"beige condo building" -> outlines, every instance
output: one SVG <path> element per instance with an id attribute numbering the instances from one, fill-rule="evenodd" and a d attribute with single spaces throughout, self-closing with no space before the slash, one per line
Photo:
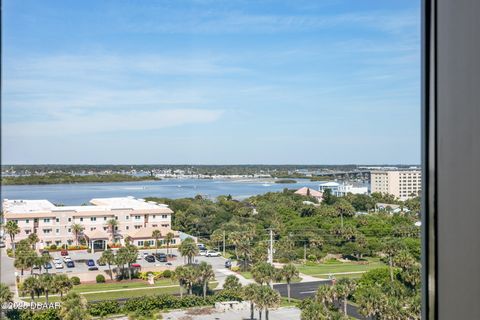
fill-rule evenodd
<path id="1" fill-rule="evenodd" d="M 401 200 L 405 200 L 419 195 L 421 190 L 421 171 L 416 169 L 414 170 L 411 169 L 407 170 L 379 170 L 371 171 L 370 175 L 371 191 L 373 193 L 375 192 L 392 194 L 393 195 Z"/>
<path id="2" fill-rule="evenodd" d="M 64 244 L 71 245 L 75 244 L 77 239 L 72 231 L 72 224 L 79 224 L 83 227 L 83 231 L 80 235 L 85 241 L 89 248 L 96 250 L 104 250 L 108 243 L 118 243 L 123 245 L 127 236 L 131 238 L 133 244 L 141 247 L 145 245 L 154 245 L 155 241 L 152 237 L 153 230 L 160 230 L 162 236 L 160 243 L 164 244 L 167 233 L 172 232 L 174 237 L 170 244 L 175 245 L 180 243 L 179 232 L 171 229 L 171 216 L 173 212 L 168 206 L 130 197 L 121 197 L 117 198 L 99 198 L 90 200 L 90 205 L 76 206 L 57 206 L 47 200 L 14 200 L 4 199 L 3 204 L 4 222 L 15 221 L 20 229 L 20 233 L 15 236 L 15 242 L 25 239 L 32 233 L 36 233 L 40 240 L 38 247 L 43 248 L 54 244 L 59 247 Z M 117 225 L 113 233 L 108 222 L 112 219 L 117 220 Z M 5 235 L 7 244 L 10 245 L 10 237 Z"/>

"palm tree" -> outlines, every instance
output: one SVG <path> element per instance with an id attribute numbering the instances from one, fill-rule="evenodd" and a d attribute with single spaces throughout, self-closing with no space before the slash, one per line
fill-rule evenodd
<path id="1" fill-rule="evenodd" d="M 190 265 L 190 266 L 185 267 L 184 275 L 186 284 L 187 286 L 189 295 L 192 295 L 193 293 L 193 285 L 198 282 L 199 278 L 198 272 L 198 268 L 196 268 Z"/>
<path id="2" fill-rule="evenodd" d="M 49 301 L 49 293 L 55 290 L 54 281 L 54 277 L 50 274 L 44 274 L 39 277 L 39 282 L 40 286 L 45 294 L 46 302 L 48 305 Z"/>
<path id="3" fill-rule="evenodd" d="M 21 288 L 21 292 L 23 295 L 28 294 L 30 294 L 32 301 L 35 299 L 35 294 L 39 292 L 40 287 L 39 286 L 39 281 L 37 277 L 29 277 L 23 281 L 20 287 Z"/>
<path id="4" fill-rule="evenodd" d="M 66 274 L 60 274 L 59 275 L 55 275 L 53 280 L 53 284 L 56 289 L 56 291 L 60 293 L 61 297 L 62 299 L 65 292 L 66 293 L 67 293 L 72 289 L 73 285 L 71 281 Z"/>
<path id="5" fill-rule="evenodd" d="M 132 245 L 127 245 L 125 248 L 127 249 L 125 255 L 126 262 L 128 266 L 129 272 L 129 278 L 131 281 L 132 277 L 132 269 L 131 264 L 136 262 L 136 261 L 138 254 L 138 250 L 136 246 Z"/>
<path id="6" fill-rule="evenodd" d="M 396 254 L 400 249 L 400 245 L 399 244 L 396 240 L 392 239 L 390 240 L 389 240 L 385 243 L 383 248 L 383 252 L 387 255 L 389 263 L 390 278 L 392 283 L 394 282 L 394 278 L 393 269 L 394 268 L 393 263 L 393 259 Z"/>
<path id="7" fill-rule="evenodd" d="M 193 263 L 193 258 L 197 255 L 199 250 L 198 247 L 195 242 L 192 238 L 186 238 L 181 244 L 179 248 L 179 250 L 182 256 L 187 257 L 188 261 L 188 265 Z"/>
<path id="8" fill-rule="evenodd" d="M 316 302 L 317 302 L 323 305 L 327 308 L 333 304 L 335 300 L 335 296 L 333 292 L 332 288 L 326 285 L 321 285 L 317 290 L 315 297 Z"/>
<path id="9" fill-rule="evenodd" d="M 198 266 L 197 270 L 198 274 L 198 279 L 201 284 L 202 284 L 203 288 L 203 296 L 205 300 L 206 298 L 207 290 L 209 281 L 214 279 L 215 275 L 211 265 L 204 261 L 202 261 Z"/>
<path id="10" fill-rule="evenodd" d="M 113 274 L 111 269 L 111 265 L 115 263 L 115 256 L 112 250 L 110 249 L 104 250 L 99 260 L 102 262 L 106 263 L 108 266 L 111 280 L 113 280 Z"/>
<path id="11" fill-rule="evenodd" d="M 254 320 L 254 303 L 257 292 L 260 287 L 258 284 L 252 283 L 243 287 L 242 294 L 243 299 L 250 301 L 250 320 Z"/>
<path id="12" fill-rule="evenodd" d="M 124 239 L 125 245 L 127 245 L 131 244 L 133 240 L 131 236 L 127 235 Z"/>
<path id="13" fill-rule="evenodd" d="M 106 224 L 110 230 L 111 236 L 111 242 L 114 242 L 115 235 L 115 231 L 118 226 L 118 221 L 116 219 L 112 218 L 107 221 Z"/>
<path id="14" fill-rule="evenodd" d="M 281 299 L 280 295 L 277 291 L 273 289 L 268 286 L 260 286 L 256 292 L 254 296 L 254 300 L 256 305 L 259 310 L 259 319 L 262 320 L 262 310 L 265 310 L 266 320 L 268 320 L 269 316 L 269 308 L 273 308 L 277 307 L 280 303 Z"/>
<path id="15" fill-rule="evenodd" d="M 155 230 L 153 230 L 152 234 L 152 238 L 155 239 L 155 248 L 156 248 L 155 252 L 157 255 L 158 250 L 159 240 L 162 236 L 161 231 L 157 229 Z"/>
<path id="16" fill-rule="evenodd" d="M 11 242 L 12 249 L 15 254 L 15 245 L 14 243 L 15 237 L 19 232 L 20 234 L 20 229 L 15 221 L 10 220 L 5 224 L 4 228 L 7 234 L 9 235 Z"/>
<path id="17" fill-rule="evenodd" d="M 167 246 L 167 255 L 169 255 L 169 248 L 170 244 L 173 240 L 175 236 L 174 237 L 174 233 L 170 232 L 168 232 L 165 237 L 165 241 Z"/>
<path id="18" fill-rule="evenodd" d="M 339 297 L 341 297 L 343 301 L 343 309 L 345 316 L 348 316 L 347 311 L 348 298 L 354 291 L 356 287 L 356 285 L 354 281 L 350 279 L 346 278 L 341 278 L 338 282 L 334 287 L 334 289 Z"/>
<path id="19" fill-rule="evenodd" d="M 87 303 L 86 299 L 79 294 L 74 292 L 69 292 L 63 299 L 62 297 L 62 302 L 61 307 L 59 313 L 61 319 L 66 320 L 87 320 L 92 319 L 87 311 Z"/>
<path id="20" fill-rule="evenodd" d="M 279 306 L 281 301 L 281 297 L 278 291 L 275 290 L 269 287 L 264 286 L 261 290 L 266 292 L 263 295 L 264 303 L 263 303 L 265 310 L 265 314 L 266 320 L 269 320 L 269 308 L 275 308 Z"/>
<path id="21" fill-rule="evenodd" d="M 223 286 L 223 290 L 226 290 L 232 292 L 237 292 L 242 289 L 242 285 L 240 282 L 238 277 L 234 275 L 228 275 L 225 279 L 224 285 Z"/>
<path id="22" fill-rule="evenodd" d="M 291 299 L 290 296 L 290 287 L 291 281 L 299 275 L 299 272 L 296 267 L 292 264 L 286 264 L 288 265 L 284 265 L 280 272 L 281 276 L 286 280 L 287 284 L 287 291 L 288 301 L 289 303 Z"/>
<path id="23" fill-rule="evenodd" d="M 274 279 L 276 275 L 275 268 L 270 264 L 266 262 L 261 262 L 254 265 L 251 272 L 254 280 L 261 285 L 269 283 Z"/>
<path id="24" fill-rule="evenodd" d="M 33 251 L 34 250 L 36 250 L 36 245 L 40 240 L 37 234 L 35 233 L 30 233 L 28 237 L 28 241 L 31 243 Z"/>
<path id="25" fill-rule="evenodd" d="M 183 286 L 187 285 L 186 284 L 186 267 L 182 266 L 177 266 L 174 273 L 174 279 L 175 279 L 179 282 L 180 290 L 180 297 L 183 298 Z"/>
<path id="26" fill-rule="evenodd" d="M 71 225 L 71 231 L 74 235 L 76 242 L 77 247 L 79 243 L 79 238 L 81 233 L 83 232 L 84 228 L 81 224 L 75 223 Z"/>
<path id="27" fill-rule="evenodd" d="M 0 283 L 0 305 L 2 305 L 8 303 L 13 302 L 13 294 L 10 289 L 6 284 L 2 283 Z"/>

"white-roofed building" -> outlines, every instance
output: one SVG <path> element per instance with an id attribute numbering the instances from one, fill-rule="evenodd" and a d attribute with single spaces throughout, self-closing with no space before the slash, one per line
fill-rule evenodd
<path id="1" fill-rule="evenodd" d="M 160 230 L 163 238 L 169 232 L 174 233 L 175 237 L 172 242 L 173 245 L 178 244 L 180 240 L 177 232 L 171 230 L 171 216 L 173 212 L 167 205 L 148 202 L 143 199 L 138 199 L 131 197 L 119 197 L 117 198 L 100 198 L 90 200 L 91 205 L 75 206 L 57 206 L 47 200 L 3 200 L 3 206 L 4 218 L 5 222 L 14 221 L 18 224 L 21 232 L 15 236 L 15 242 L 25 239 L 32 233 L 36 233 L 40 239 L 39 248 L 43 248 L 54 244 L 59 247 L 64 244 L 71 245 L 75 244 L 77 240 L 72 231 L 72 224 L 79 224 L 84 228 L 81 236 L 90 248 L 101 250 L 105 249 L 108 243 L 117 243 L 124 244 L 124 238 L 142 230 Z M 113 232 L 107 223 L 113 218 L 118 223 Z M 145 244 L 147 234 L 143 234 L 141 245 Z M 10 240 L 7 235 L 6 239 L 9 244 Z M 135 246 L 139 244 L 134 242 Z"/>

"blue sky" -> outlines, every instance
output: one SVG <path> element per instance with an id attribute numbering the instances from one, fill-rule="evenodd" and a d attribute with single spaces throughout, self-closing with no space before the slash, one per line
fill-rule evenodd
<path id="1" fill-rule="evenodd" d="M 65 163 L 192 164 L 385 164 L 415 164 L 420 162 L 420 1 L 416 0 L 228 1 L 116 1 L 4 0 L 3 5 L 4 22 L 2 140 L 3 164 Z"/>

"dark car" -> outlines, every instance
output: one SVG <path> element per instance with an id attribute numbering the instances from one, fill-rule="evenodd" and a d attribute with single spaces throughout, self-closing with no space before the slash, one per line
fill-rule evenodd
<path id="1" fill-rule="evenodd" d="M 160 262 L 167 262 L 167 257 L 165 253 L 156 253 L 158 254 L 154 254 L 155 258 Z"/>
<path id="2" fill-rule="evenodd" d="M 100 266 L 104 266 L 107 264 L 105 262 L 100 259 L 98 259 L 97 262 L 98 265 Z"/>
<path id="3" fill-rule="evenodd" d="M 149 256 L 145 256 L 145 260 L 148 262 L 152 263 L 155 262 L 155 257 L 152 255 L 147 255 Z"/>
<path id="4" fill-rule="evenodd" d="M 88 270 L 98 270 L 98 268 L 95 264 L 95 261 L 92 259 L 88 259 L 86 263 L 88 267 Z"/>
<path id="5" fill-rule="evenodd" d="M 44 266 L 45 269 L 52 269 L 52 264 L 50 262 L 46 262 Z"/>
<path id="6" fill-rule="evenodd" d="M 225 263 L 225 268 L 226 268 L 230 269 L 232 265 L 232 264 L 230 260 L 226 260 Z"/>
<path id="7" fill-rule="evenodd" d="M 68 268 L 72 268 L 76 266 L 75 265 L 73 261 L 68 261 L 67 260 L 66 265 Z"/>
<path id="8" fill-rule="evenodd" d="M 41 253 L 43 255 L 50 255 L 49 251 L 47 250 L 42 250 Z"/>

